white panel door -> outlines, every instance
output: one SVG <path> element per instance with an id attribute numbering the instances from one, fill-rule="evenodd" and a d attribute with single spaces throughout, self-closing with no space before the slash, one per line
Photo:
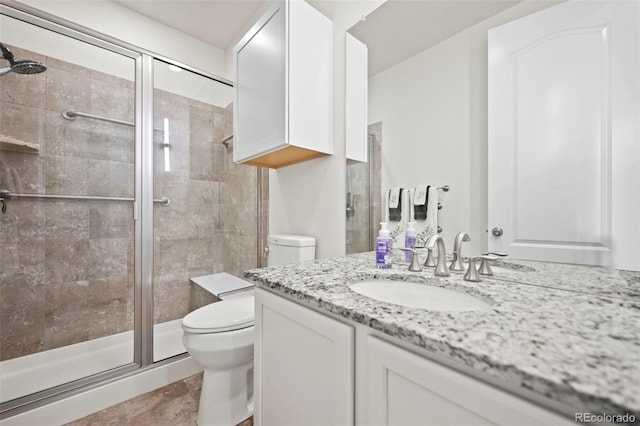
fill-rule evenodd
<path id="1" fill-rule="evenodd" d="M 489 250 L 507 252 L 516 258 L 596 265 L 610 265 L 623 269 L 640 269 L 640 216 L 639 75 L 639 2 L 570 1 L 496 28 L 489 32 Z"/>

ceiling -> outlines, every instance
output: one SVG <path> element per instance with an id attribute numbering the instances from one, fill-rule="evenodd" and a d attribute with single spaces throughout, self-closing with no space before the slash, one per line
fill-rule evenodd
<path id="1" fill-rule="evenodd" d="M 223 50 L 227 48 L 232 43 L 234 39 L 258 10 L 265 0 L 112 0 L 127 8 L 196 38 Z"/>
<path id="2" fill-rule="evenodd" d="M 373 75 L 384 69 L 434 45 L 445 39 L 518 3 L 523 0 L 389 0 L 350 30 L 352 34 L 369 46 L 369 74 Z M 248 25 L 258 10 L 267 0 L 113 0 L 118 4 L 194 37 L 223 50 L 227 49 Z M 331 15 L 338 7 L 340 2 L 365 0 L 308 0 L 311 4 L 325 14 Z"/>
<path id="3" fill-rule="evenodd" d="M 368 46 L 369 62 L 369 75 L 373 75 L 424 50 L 433 46 L 447 38 L 518 3 L 523 0 L 389 0 L 348 31 Z"/>

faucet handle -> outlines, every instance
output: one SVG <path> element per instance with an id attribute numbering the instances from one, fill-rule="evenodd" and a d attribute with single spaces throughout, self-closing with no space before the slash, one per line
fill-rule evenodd
<path id="1" fill-rule="evenodd" d="M 400 247 L 399 249 L 406 252 L 411 252 L 412 254 L 412 260 L 408 270 L 414 272 L 418 272 L 422 271 L 422 269 L 419 262 L 416 250 L 411 248 L 406 248 Z"/>
<path id="2" fill-rule="evenodd" d="M 431 248 L 427 248 L 427 257 L 423 265 L 425 267 L 436 267 L 436 263 L 433 254 L 433 249 Z"/>
<path id="3" fill-rule="evenodd" d="M 504 257 L 508 256 L 508 253 L 500 252 L 487 252 L 482 254 L 485 256 L 495 256 Z"/>
<path id="4" fill-rule="evenodd" d="M 463 278 L 466 281 L 475 282 L 479 282 L 481 281 L 480 277 L 476 268 L 476 260 L 480 259 L 482 257 L 480 256 L 475 256 L 477 257 L 473 257 L 469 258 L 468 267 L 468 268 Z"/>
<path id="5" fill-rule="evenodd" d="M 497 257 L 487 255 L 483 255 L 481 256 L 477 256 L 477 258 L 481 259 L 481 263 L 479 269 L 478 268 L 478 273 L 482 275 L 490 276 L 494 275 L 489 262 L 497 259 Z"/>

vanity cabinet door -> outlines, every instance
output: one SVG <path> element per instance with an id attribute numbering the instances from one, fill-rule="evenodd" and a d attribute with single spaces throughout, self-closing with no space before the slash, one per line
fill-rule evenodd
<path id="1" fill-rule="evenodd" d="M 273 426 L 299 425 L 314 426 L 353 425 L 354 387 L 354 331 L 352 327 L 260 289 L 256 289 L 255 387 L 255 406 L 254 421 L 256 425 Z"/>
<path id="2" fill-rule="evenodd" d="M 365 341 L 366 367 L 360 380 L 367 380 L 366 386 L 358 386 L 358 389 L 366 388 L 365 403 L 358 405 L 364 407 L 365 413 L 358 418 L 360 424 L 370 426 L 379 425 L 408 426 L 420 425 L 424 426 L 467 425 L 474 426 L 499 424 L 510 425 L 568 425 L 573 423 L 548 411 L 460 373 L 373 336 L 367 336 Z"/>

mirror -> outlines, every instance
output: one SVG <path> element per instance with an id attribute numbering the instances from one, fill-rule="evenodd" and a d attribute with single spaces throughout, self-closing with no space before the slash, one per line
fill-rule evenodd
<path id="1" fill-rule="evenodd" d="M 480 253 L 487 250 L 487 59 L 487 30 L 559 3 L 544 1 L 403 1 L 389 0 L 348 31 L 367 45 L 369 54 L 368 124 L 375 123 L 381 127 L 381 156 L 380 185 L 383 190 L 396 186 L 411 188 L 423 184 L 451 186 L 449 193 L 438 192 L 441 205 L 438 222 L 449 249 L 457 232 L 464 230 L 472 236 L 471 246 L 465 249 L 463 254 Z M 377 222 L 372 222 L 373 231 L 377 234 Z"/>

